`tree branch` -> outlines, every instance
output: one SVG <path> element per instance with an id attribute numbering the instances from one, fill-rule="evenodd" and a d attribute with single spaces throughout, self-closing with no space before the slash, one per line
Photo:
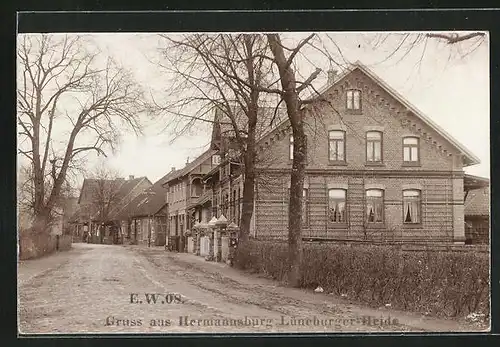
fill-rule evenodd
<path id="1" fill-rule="evenodd" d="M 429 33 L 425 36 L 429 38 L 434 38 L 441 39 L 447 41 L 447 44 L 453 44 L 471 39 L 475 37 L 479 37 L 480 36 L 482 37 L 486 34 L 482 32 L 473 32 L 475 33 L 471 33 L 460 36 L 460 35 L 455 33 L 451 34 Z"/>

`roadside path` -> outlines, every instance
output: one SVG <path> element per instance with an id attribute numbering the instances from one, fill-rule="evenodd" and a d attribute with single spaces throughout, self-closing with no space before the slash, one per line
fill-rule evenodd
<path id="1" fill-rule="evenodd" d="M 234 269 L 224 264 L 209 262 L 193 255 L 164 252 L 164 248 L 148 248 L 137 246 L 74 244 L 72 250 L 36 260 L 21 262 L 18 267 L 19 311 L 19 324 L 21 333 L 188 333 L 196 332 L 217 333 L 327 332 L 367 332 L 472 331 L 475 327 L 451 320 L 432 319 L 393 310 L 366 308 L 329 295 L 285 287 L 273 281 Z M 154 304 L 151 296 L 153 293 L 161 294 Z"/>

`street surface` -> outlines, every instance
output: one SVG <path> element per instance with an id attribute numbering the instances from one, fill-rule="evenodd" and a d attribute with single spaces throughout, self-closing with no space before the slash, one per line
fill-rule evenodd
<path id="1" fill-rule="evenodd" d="M 20 333 L 250 333 L 299 332 L 374 332 L 477 331 L 478 327 L 459 321 L 439 319 L 383 308 L 372 308 L 351 303 L 346 299 L 323 293 L 285 287 L 262 276 L 242 272 L 220 263 L 206 262 L 203 258 L 188 254 L 169 253 L 162 248 L 149 248 L 137 246 L 81 244 L 73 244 L 73 250 L 34 260 L 20 262 L 18 267 L 19 323 Z"/>

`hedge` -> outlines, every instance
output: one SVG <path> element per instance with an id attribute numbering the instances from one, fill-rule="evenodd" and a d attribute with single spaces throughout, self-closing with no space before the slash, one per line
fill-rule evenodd
<path id="1" fill-rule="evenodd" d="M 305 243 L 304 248 L 301 287 L 314 289 L 319 285 L 327 292 L 372 305 L 381 306 L 390 304 L 392 308 L 396 308 L 439 316 L 462 317 L 472 313 L 484 314 L 489 319 L 489 296 L 490 290 L 488 254 L 480 254 L 473 252 L 402 251 L 395 247 L 388 246 Z M 239 246 L 235 258 L 235 264 L 238 268 L 266 274 L 279 281 L 285 281 L 287 270 L 287 244 L 282 242 L 270 242 L 250 240 Z"/>
<path id="2" fill-rule="evenodd" d="M 36 232 L 30 229 L 31 230 L 23 230 L 19 232 L 19 260 L 24 260 L 38 258 L 55 252 L 56 251 L 65 251 L 71 249 L 72 241 L 71 235 L 59 235 L 59 241 L 56 236 L 41 232 Z"/>

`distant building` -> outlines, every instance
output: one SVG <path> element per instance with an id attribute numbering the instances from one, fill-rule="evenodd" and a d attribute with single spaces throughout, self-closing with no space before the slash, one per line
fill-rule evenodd
<path id="1" fill-rule="evenodd" d="M 218 166 L 218 162 L 214 161 L 213 156 L 217 151 L 210 149 L 191 162 L 186 163 L 184 168 L 177 170 L 173 169 L 163 184 L 167 191 L 168 213 L 168 226 L 167 245 L 170 240 L 177 240 L 171 242 L 181 242 L 174 247 L 171 243 L 170 247 L 179 248 L 184 248 L 183 239 L 179 237 L 184 235 L 186 231 L 191 229 L 196 220 L 207 219 L 210 215 L 209 211 L 205 216 L 202 216 L 202 212 L 212 198 L 211 193 L 203 182 L 203 178 L 209 171 Z"/>
<path id="2" fill-rule="evenodd" d="M 168 216 L 167 189 L 163 185 L 174 173 L 170 172 L 156 182 L 150 187 L 144 190 L 132 200 L 118 213 L 117 217 L 120 221 L 122 239 L 126 242 L 159 246 L 165 245 L 165 241 L 168 228 Z"/>
<path id="3" fill-rule="evenodd" d="M 100 242 L 101 238 L 105 243 L 115 243 L 120 242 L 119 237 L 119 220 L 116 218 L 120 210 L 145 189 L 153 184 L 145 177 L 135 178 L 129 175 L 129 179 L 119 178 L 110 180 L 102 179 L 94 179 L 86 178 L 83 183 L 78 200 L 78 205 L 75 213 L 71 219 L 71 222 L 74 226 L 74 240 L 87 241 L 90 236 L 92 242 Z M 97 196 L 105 194 L 106 206 L 105 216 L 101 216 L 103 205 L 102 207 Z"/>
<path id="4" fill-rule="evenodd" d="M 464 207 L 465 223 L 465 236 L 467 244 L 488 244 L 490 239 L 490 192 L 489 194 L 490 184 L 489 179 L 470 175 L 465 175 L 464 179 L 465 199 Z"/>

